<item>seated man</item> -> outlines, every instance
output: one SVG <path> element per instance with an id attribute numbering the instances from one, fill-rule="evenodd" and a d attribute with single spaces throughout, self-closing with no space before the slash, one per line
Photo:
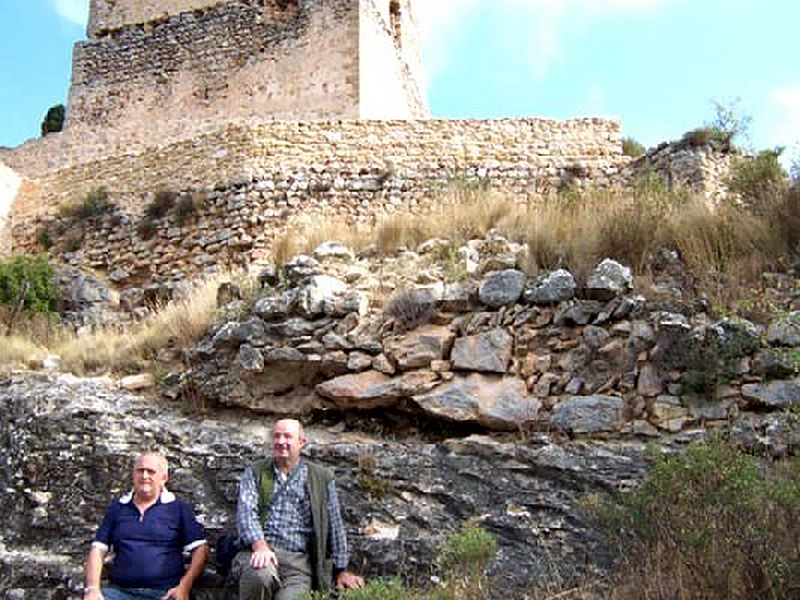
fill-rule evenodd
<path id="1" fill-rule="evenodd" d="M 168 465 L 164 455 L 148 452 L 136 457 L 132 472 L 133 490 L 108 507 L 86 558 L 84 573 L 84 599 L 89 600 L 158 600 L 162 599 L 187 600 L 194 581 L 201 574 L 209 552 L 202 528 L 197 521 L 191 507 L 164 488 L 168 478 Z M 109 548 L 113 548 L 115 554 L 110 571 L 110 586 L 101 588 L 100 581 L 103 562 Z M 183 552 L 191 552 L 190 567 L 184 572 Z"/>
<path id="2" fill-rule="evenodd" d="M 272 438 L 272 458 L 257 461 L 247 467 L 241 477 L 237 510 L 237 528 L 240 541 L 252 550 L 240 552 L 234 560 L 234 570 L 240 570 L 239 590 L 240 600 L 290 600 L 299 596 L 309 589 L 326 591 L 331 588 L 331 577 L 335 574 L 335 585 L 341 589 L 363 587 L 363 579 L 347 571 L 348 560 L 346 534 L 340 511 L 333 474 L 329 470 L 300 458 L 300 453 L 307 441 L 302 425 L 294 419 L 284 419 L 276 422 Z"/>

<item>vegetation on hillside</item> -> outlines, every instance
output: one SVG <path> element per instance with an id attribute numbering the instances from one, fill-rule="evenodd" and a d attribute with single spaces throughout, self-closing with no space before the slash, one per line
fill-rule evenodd
<path id="1" fill-rule="evenodd" d="M 596 506 L 593 511 L 617 550 L 619 559 L 617 572 L 607 598 L 624 600 L 640 598 L 667 599 L 777 599 L 797 597 L 800 586 L 800 461 L 797 457 L 777 463 L 767 463 L 743 452 L 720 436 L 694 445 L 682 452 L 657 456 L 643 484 L 635 490 L 621 494 Z"/>

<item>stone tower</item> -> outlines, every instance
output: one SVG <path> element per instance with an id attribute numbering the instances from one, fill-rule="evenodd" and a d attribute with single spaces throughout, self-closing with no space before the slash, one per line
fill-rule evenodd
<path id="1" fill-rule="evenodd" d="M 75 46 L 66 125 L 68 131 L 104 131 L 118 140 L 130 136 L 132 141 L 145 142 L 148 135 L 161 139 L 165 130 L 178 134 L 241 118 L 301 120 L 306 119 L 407 119 L 428 117 L 421 72 L 418 30 L 413 0 L 91 0 L 87 39 Z"/>

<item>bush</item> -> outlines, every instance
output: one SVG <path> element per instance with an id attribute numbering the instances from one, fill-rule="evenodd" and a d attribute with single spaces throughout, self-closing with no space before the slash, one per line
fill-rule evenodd
<path id="1" fill-rule="evenodd" d="M 175 192 L 167 190 L 160 190 L 155 193 L 153 200 L 144 208 L 144 216 L 151 220 L 157 220 L 163 218 L 175 204 L 178 194 Z"/>
<path id="2" fill-rule="evenodd" d="M 448 591 L 453 598 L 489 598 L 490 594 L 486 584 L 487 571 L 495 557 L 498 550 L 498 544 L 495 536 L 481 528 L 478 524 L 473 521 L 469 521 L 462 526 L 460 531 L 449 536 L 440 551 L 437 561 L 447 585 Z"/>
<path id="3" fill-rule="evenodd" d="M 646 152 L 646 147 L 631 137 L 626 137 L 622 139 L 622 151 L 624 155 L 635 158 L 644 155 Z"/>
<path id="4" fill-rule="evenodd" d="M 646 479 L 638 489 L 620 494 L 612 501 L 601 505 L 595 514 L 618 551 L 621 562 L 621 574 L 615 587 L 615 598 L 794 598 L 800 582 L 800 546 L 800 463 L 796 457 L 791 462 L 767 468 L 754 457 L 744 454 L 722 437 L 691 445 L 685 452 L 656 457 Z"/>
<path id="5" fill-rule="evenodd" d="M 405 588 L 400 580 L 396 578 L 389 579 L 378 579 L 370 581 L 361 589 L 348 590 L 340 596 L 344 600 L 412 600 L 417 596 L 412 591 Z"/>
<path id="6" fill-rule="evenodd" d="M 182 226 L 196 217 L 199 208 L 205 200 L 204 194 L 200 193 L 184 193 L 177 201 L 174 211 L 176 224 Z"/>
<path id="7" fill-rule="evenodd" d="M 62 131 L 65 118 L 65 106 L 62 104 L 58 104 L 49 108 L 41 124 L 41 135 L 43 137 L 49 134 Z"/>
<path id="8" fill-rule="evenodd" d="M 671 340 L 665 351 L 664 361 L 666 369 L 683 371 L 681 381 L 684 393 L 697 394 L 712 398 L 719 386 L 733 380 L 739 376 L 738 371 L 741 359 L 756 350 L 753 340 L 746 332 L 738 328 L 734 328 L 724 337 L 710 329 L 702 339 L 680 336 Z"/>
<path id="9" fill-rule="evenodd" d="M 298 600 L 332 600 L 335 598 L 341 600 L 412 600 L 423 597 L 413 591 L 405 588 L 400 580 L 396 578 L 388 579 L 377 579 L 367 582 L 363 588 L 344 591 L 335 595 L 327 594 L 317 591 L 309 591 L 300 596 Z"/>
<path id="10" fill-rule="evenodd" d="M 142 218 L 137 225 L 137 233 L 142 240 L 148 240 L 154 237 L 158 230 L 158 225 L 157 221 L 147 218 Z"/>
<path id="11" fill-rule="evenodd" d="M 0 263 L 0 304 L 20 305 L 24 308 L 34 312 L 49 312 L 55 310 L 57 301 L 57 291 L 53 281 L 53 269 L 44 256 L 36 256 L 18 255 Z"/>
<path id="12" fill-rule="evenodd" d="M 390 298 L 385 309 L 386 314 L 393 318 L 400 329 L 407 331 L 415 328 L 429 321 L 435 311 L 435 303 L 430 291 L 419 289 L 406 289 L 394 293 Z"/>
<path id="13" fill-rule="evenodd" d="M 728 181 L 729 190 L 740 195 L 744 206 L 754 214 L 763 215 L 768 214 L 772 206 L 780 203 L 788 187 L 788 178 L 779 161 L 783 148 L 776 148 L 772 150 L 763 150 L 754 157 L 744 157 L 734 161 Z"/>
<path id="14" fill-rule="evenodd" d="M 109 212 L 113 209 L 114 205 L 109 199 L 107 190 L 101 187 L 91 189 L 81 200 L 71 202 L 60 207 L 59 213 L 61 217 L 80 220 L 97 218 Z"/>

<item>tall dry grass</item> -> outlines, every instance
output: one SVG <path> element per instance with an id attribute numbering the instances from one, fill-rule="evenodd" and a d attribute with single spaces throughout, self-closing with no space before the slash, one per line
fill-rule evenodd
<path id="1" fill-rule="evenodd" d="M 54 347 L 53 352 L 61 357 L 63 367 L 77 373 L 104 371 L 123 371 L 140 369 L 145 361 L 152 358 L 158 350 L 170 346 L 180 348 L 187 347 L 201 338 L 214 320 L 217 313 L 216 293 L 220 283 L 231 278 L 231 272 L 225 272 L 197 283 L 183 296 L 156 309 L 152 316 L 141 322 L 125 328 L 104 328 L 88 334 L 73 336 Z"/>
<path id="2" fill-rule="evenodd" d="M 158 350 L 168 347 L 184 348 L 199 340 L 205 333 L 217 315 L 216 293 L 221 282 L 233 279 L 241 281 L 243 277 L 242 273 L 228 271 L 199 282 L 178 299 L 157 308 L 150 317 L 140 322 L 122 327 L 105 327 L 89 333 L 76 334 L 60 326 L 46 338 L 30 330 L 22 331 L 16 336 L 4 337 L 0 346 L 0 364 L 22 363 L 50 355 L 60 356 L 62 368 L 80 374 L 103 372 L 123 372 L 139 370 L 147 367 L 147 362 L 154 357 Z"/>
<path id="3" fill-rule="evenodd" d="M 649 277 L 655 257 L 662 248 L 677 251 L 685 266 L 687 280 L 693 283 L 696 293 L 707 295 L 715 305 L 728 305 L 751 294 L 765 271 L 784 270 L 800 255 L 800 189 L 776 186 L 770 198 L 759 197 L 758 211 L 749 210 L 747 203 L 729 203 L 714 207 L 702 195 L 667 191 L 657 182 L 646 179 L 632 190 L 571 192 L 553 197 L 516 199 L 472 186 L 453 188 L 430 213 L 423 215 L 393 215 L 378 222 L 372 230 L 360 231 L 329 223 L 323 229 L 307 231 L 305 240 L 294 239 L 292 251 L 307 251 L 324 239 L 346 240 L 354 249 L 372 247 L 385 255 L 403 248 L 415 248 L 427 239 L 444 238 L 456 244 L 485 236 L 489 230 L 495 230 L 511 240 L 528 244 L 527 270 L 532 274 L 561 267 L 568 269 L 581 281 L 602 258 L 610 257 L 632 267 L 635 275 Z"/>

